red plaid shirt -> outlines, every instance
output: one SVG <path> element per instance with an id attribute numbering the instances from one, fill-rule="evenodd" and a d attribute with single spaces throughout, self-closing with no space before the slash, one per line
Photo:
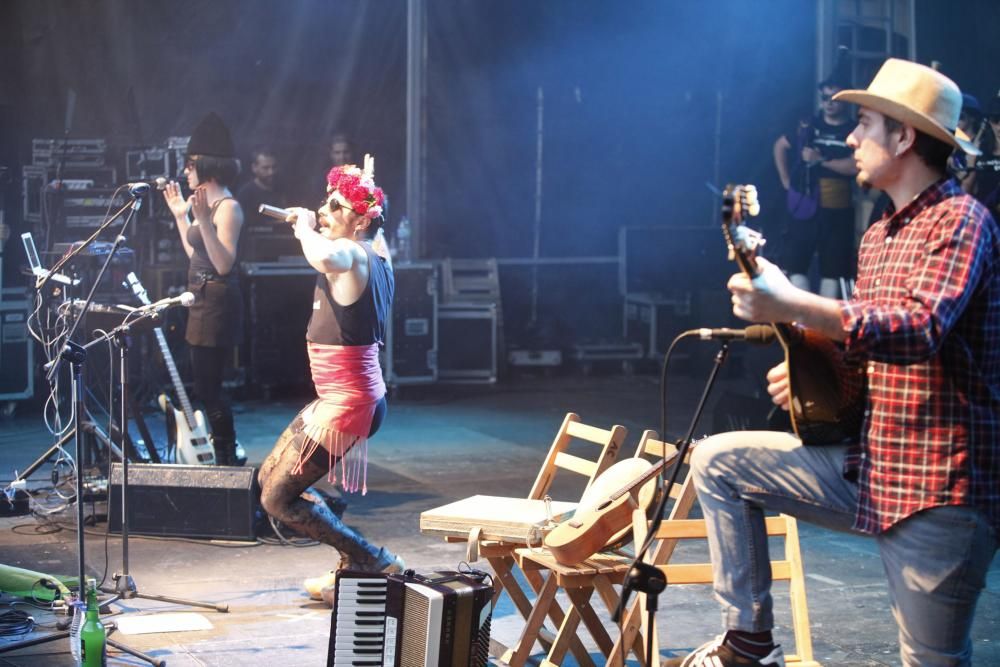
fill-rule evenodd
<path id="1" fill-rule="evenodd" d="M 982 510 L 994 526 L 1000 528 L 1000 230 L 986 209 L 950 179 L 935 183 L 897 213 L 891 210 L 865 233 L 859 253 L 858 279 L 852 301 L 842 303 L 841 316 L 848 352 L 866 362 L 869 388 L 864 436 L 845 464 L 845 473 L 857 475 L 860 496 L 854 527 L 867 533 L 879 533 L 922 509 L 944 505 L 974 505 Z"/>

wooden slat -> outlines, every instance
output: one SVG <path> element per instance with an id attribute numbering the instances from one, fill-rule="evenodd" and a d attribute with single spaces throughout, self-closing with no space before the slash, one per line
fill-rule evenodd
<path id="1" fill-rule="evenodd" d="M 611 431 L 588 425 L 578 421 L 572 421 L 567 424 L 566 431 L 570 436 L 588 441 L 603 447 L 610 439 L 612 435 Z"/>
<path id="2" fill-rule="evenodd" d="M 705 563 L 697 564 L 670 564 L 657 566 L 667 577 L 668 585 L 687 584 L 708 584 L 713 582 L 713 573 L 711 564 Z M 771 561 L 772 571 L 772 580 L 789 580 L 791 576 L 791 567 L 789 561 Z"/>
<path id="3" fill-rule="evenodd" d="M 595 473 L 597 464 L 595 462 L 564 452 L 560 452 L 556 455 L 554 463 L 557 467 L 575 472 L 590 478 Z"/>
<path id="4" fill-rule="evenodd" d="M 707 529 L 703 519 L 665 520 L 659 527 L 656 535 L 657 539 L 698 539 L 707 537 Z M 766 517 L 765 521 L 768 536 L 781 536 L 787 533 L 787 525 L 784 516 Z"/>

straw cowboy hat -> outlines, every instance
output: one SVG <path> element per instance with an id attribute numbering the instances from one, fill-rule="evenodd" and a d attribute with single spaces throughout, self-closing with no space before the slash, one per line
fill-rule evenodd
<path id="1" fill-rule="evenodd" d="M 972 155 L 979 155 L 980 151 L 957 127 L 963 100 L 961 92 L 955 83 L 936 70 L 905 60 L 890 58 L 882 66 L 866 90 L 845 90 L 837 93 L 833 99 L 857 104 L 888 116 Z"/>

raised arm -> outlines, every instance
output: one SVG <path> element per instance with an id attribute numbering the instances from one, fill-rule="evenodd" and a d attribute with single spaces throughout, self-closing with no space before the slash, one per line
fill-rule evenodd
<path id="1" fill-rule="evenodd" d="M 315 212 L 302 208 L 291 208 L 292 212 L 288 219 L 293 225 L 295 236 L 299 239 L 305 259 L 316 271 L 325 274 L 337 274 L 350 271 L 358 260 L 358 255 L 363 252 L 358 244 L 344 238 L 332 239 L 326 238 L 316 230 Z"/>
<path id="2" fill-rule="evenodd" d="M 176 181 L 171 181 L 166 186 L 163 192 L 164 200 L 174 217 L 178 232 L 186 254 L 190 258 L 193 253 L 193 249 L 188 242 L 187 237 L 187 231 L 190 225 L 190 221 L 188 215 L 191 205 L 190 201 L 182 198 L 180 186 Z"/>

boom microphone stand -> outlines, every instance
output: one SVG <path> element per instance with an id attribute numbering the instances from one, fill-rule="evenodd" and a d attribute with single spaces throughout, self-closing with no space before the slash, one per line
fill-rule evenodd
<path id="1" fill-rule="evenodd" d="M 83 476 L 80 467 L 84 456 L 83 435 L 83 416 L 86 411 L 82 373 L 87 354 L 85 347 L 71 340 L 86 313 L 97 289 L 117 250 L 124 241 L 124 235 L 118 235 L 110 253 L 98 273 L 80 313 L 66 336 L 66 343 L 59 356 L 50 363 L 48 377 L 50 384 L 58 373 L 61 360 L 71 364 L 71 385 L 74 403 L 76 475 L 75 503 L 77 507 L 78 595 L 83 600 L 86 583 L 84 513 L 83 495 L 84 491 Z M 122 229 L 123 233 L 141 205 L 141 199 L 136 192 L 130 192 L 132 200 L 99 229 L 74 255 L 96 238 L 97 234 L 127 210 L 129 211 Z M 0 653 L 70 637 L 68 631 L 58 631 L 48 636 L 7 645 L 0 648 Z M 159 667 L 165 664 L 162 660 L 149 656 L 107 637 L 107 644 Z M 47 276 L 38 286 L 40 290 L 47 281 Z M 123 462 L 128 457 L 122 456 Z"/>
<path id="2" fill-rule="evenodd" d="M 654 541 L 654 537 L 662 521 L 670 495 L 693 439 L 695 430 L 703 412 L 712 388 L 728 355 L 729 343 L 723 339 L 686 434 L 678 449 L 677 458 L 678 463 L 673 468 L 672 475 L 662 491 L 659 503 L 654 513 L 646 541 L 637 552 L 632 565 L 622 585 L 622 594 L 619 599 L 619 603 L 612 620 L 618 624 L 631 592 L 641 592 L 646 594 L 646 610 L 648 617 L 647 630 L 646 665 L 655 664 L 651 655 L 653 631 L 658 604 L 658 598 L 668 585 L 665 572 L 654 564 L 642 561 Z M 669 353 L 664 362 L 665 367 L 669 357 Z M 697 332 L 685 332 L 682 336 Z"/>
<path id="3" fill-rule="evenodd" d="M 112 574 L 116 585 L 112 590 L 102 589 L 106 592 L 115 594 L 103 605 L 111 604 L 119 600 L 139 598 L 161 601 L 182 605 L 208 608 L 226 614 L 230 608 L 225 604 L 215 604 L 165 596 L 145 594 L 140 592 L 129 572 L 129 563 L 128 484 L 128 457 L 122 457 L 121 531 L 122 543 L 122 572 Z M 124 323 L 107 334 L 102 340 L 112 337 L 119 352 L 120 388 L 121 393 L 120 408 L 120 424 L 127 424 L 128 356 L 131 341 L 130 334 L 130 325 L 127 317 Z M 158 309 L 150 309 L 147 314 L 134 321 L 133 324 L 146 317 L 154 317 Z"/>

